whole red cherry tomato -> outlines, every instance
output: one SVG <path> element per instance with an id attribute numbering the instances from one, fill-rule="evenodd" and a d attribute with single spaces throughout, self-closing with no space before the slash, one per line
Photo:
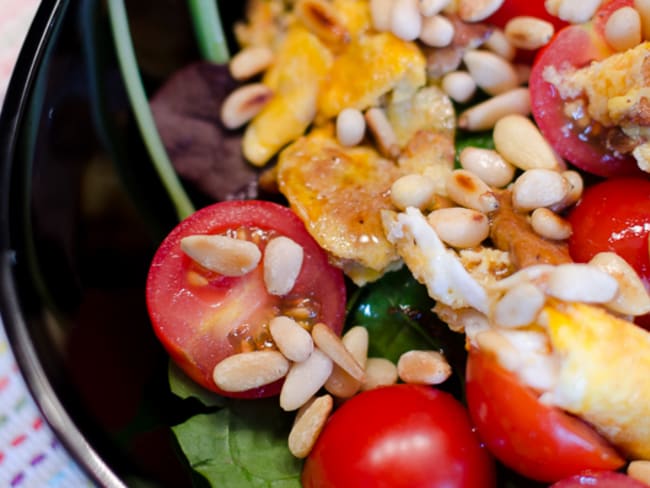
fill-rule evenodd
<path id="1" fill-rule="evenodd" d="M 585 472 L 560 481 L 552 485 L 551 488 L 579 488 L 583 487 L 596 488 L 647 488 L 647 485 L 621 473 L 604 471 L 602 472 Z"/>
<path id="2" fill-rule="evenodd" d="M 495 485 L 495 470 L 491 456 L 480 444 L 472 428 L 465 408 L 452 395 L 427 386 L 399 384 L 363 392 L 347 401 L 333 414 L 321 433 L 304 466 L 302 481 L 304 488 L 328 487 L 389 488 L 409 487 L 489 488 Z"/>
<path id="3" fill-rule="evenodd" d="M 329 264 L 327 255 L 309 234 L 302 222 L 290 209 L 270 202 L 260 201 L 230 201 L 213 204 L 198 211 L 174 228 L 157 250 L 150 268 L 146 289 L 147 305 L 155 333 L 176 363 L 193 379 L 208 389 L 230 396 L 258 397 L 276 394 L 281 386 L 278 381 L 271 385 L 237 394 L 220 391 L 211 376 L 215 365 L 229 355 L 241 351 L 243 346 L 269 340 L 268 327 L 269 320 L 290 310 L 302 307 L 309 312 L 307 321 L 312 324 L 324 322 L 339 334 L 345 317 L 346 291 L 342 272 Z M 262 253 L 271 238 L 284 235 L 303 247 L 303 264 L 294 287 L 286 296 L 271 295 L 266 288 L 263 275 L 263 259 L 252 272 L 238 277 L 228 277 L 202 267 L 180 249 L 180 240 L 188 235 L 211 234 L 234 235 L 256 242 Z"/>
<path id="4" fill-rule="evenodd" d="M 469 354 L 466 375 L 466 395 L 469 412 L 481 438 L 493 455 L 507 466 L 526 477 L 539 481 L 554 482 L 588 469 L 611 470 L 621 467 L 625 462 L 617 453 L 596 431 L 580 420 L 556 408 L 542 404 L 534 393 L 520 382 L 514 374 L 501 367 L 493 357 L 476 349 L 472 349 Z"/>

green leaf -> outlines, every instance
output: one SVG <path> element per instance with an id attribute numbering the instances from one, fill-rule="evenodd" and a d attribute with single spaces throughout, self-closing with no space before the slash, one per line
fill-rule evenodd
<path id="1" fill-rule="evenodd" d="M 204 405 L 208 407 L 223 407 L 227 401 L 224 398 L 217 394 L 207 390 L 199 385 L 185 374 L 173 361 L 169 361 L 168 378 L 171 392 L 182 399 L 194 398 L 198 400 Z"/>
<path id="2" fill-rule="evenodd" d="M 228 407 L 211 414 L 199 414 L 172 429 L 192 469 L 204 476 L 212 487 L 300 488 L 300 477 L 302 462 L 289 453 L 287 442 L 293 416 L 281 410 L 276 398 L 265 400 L 255 400 L 234 402 Z"/>

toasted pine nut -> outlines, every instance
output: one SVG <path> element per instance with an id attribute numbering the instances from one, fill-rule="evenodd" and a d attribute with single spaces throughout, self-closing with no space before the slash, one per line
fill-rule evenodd
<path id="1" fill-rule="evenodd" d="M 372 24 L 375 30 L 382 32 L 389 31 L 391 23 L 391 16 L 394 0 L 370 0 L 370 9 Z"/>
<path id="2" fill-rule="evenodd" d="M 288 446 L 291 453 L 296 457 L 300 459 L 307 457 L 311 451 L 333 408 L 333 398 L 329 395 L 324 395 L 315 398 L 301 407 L 296 417 L 288 438 Z"/>
<path id="3" fill-rule="evenodd" d="M 316 347 L 307 360 L 292 365 L 289 370 L 281 390 L 279 400 L 281 408 L 286 411 L 292 411 L 298 409 L 308 401 L 325 383 L 332 371 L 333 363 L 331 359 L 319 349 Z"/>
<path id="4" fill-rule="evenodd" d="M 337 139 L 342 146 L 354 146 L 360 143 L 364 137 L 366 129 L 366 124 L 364 116 L 359 110 L 352 108 L 346 108 L 338 114 L 336 121 L 336 129 Z"/>
<path id="5" fill-rule="evenodd" d="M 641 18 L 637 10 L 632 7 L 626 6 L 613 12 L 605 24 L 605 38 L 608 44 L 617 51 L 624 51 L 632 48 L 640 44 L 642 37 L 642 29 Z"/>
<path id="6" fill-rule="evenodd" d="M 229 69 L 233 78 L 237 80 L 245 80 L 253 77 L 263 72 L 270 66 L 273 61 L 274 55 L 271 49 L 266 46 L 248 46 L 243 49 L 233 56 L 229 63 Z"/>
<path id="7" fill-rule="evenodd" d="M 525 170 L 536 168 L 558 170 L 564 168 L 564 164 L 530 119 L 522 115 L 508 115 L 498 120 L 495 125 L 493 136 L 496 151 L 507 161 L 519 168 Z"/>
<path id="8" fill-rule="evenodd" d="M 490 186 L 499 187 L 503 187 L 512 181 L 515 173 L 515 168 L 511 164 L 507 162 L 494 150 L 474 147 L 466 147 L 459 153 L 459 162 L 463 168 L 474 173 L 482 180 Z"/>
<path id="9" fill-rule="evenodd" d="M 365 118 L 367 125 L 374 137 L 379 147 L 381 153 L 385 156 L 391 158 L 395 158 L 399 155 L 400 149 L 396 135 L 386 115 L 382 109 L 374 107 L 365 112 Z"/>
<path id="10" fill-rule="evenodd" d="M 229 129 L 235 129 L 241 127 L 258 114 L 271 99 L 273 95 L 272 89 L 261 83 L 253 83 L 242 86 L 230 93 L 223 103 L 221 109 L 221 120 L 224 126 Z"/>
<path id="11" fill-rule="evenodd" d="M 458 14 L 463 21 L 470 22 L 478 22 L 486 19 L 500 8 L 504 0 L 458 0 L 457 5 Z"/>
<path id="12" fill-rule="evenodd" d="M 568 194 L 560 207 L 552 207 L 555 212 L 574 204 L 581 198 L 584 187 L 584 183 L 581 174 L 573 170 L 562 171 L 562 176 L 566 179 L 570 186 Z"/>
<path id="13" fill-rule="evenodd" d="M 428 177 L 420 174 L 412 173 L 399 178 L 391 185 L 391 201 L 399 210 L 404 210 L 408 207 L 416 207 L 422 210 L 430 205 L 434 199 L 435 191 L 435 183 Z"/>
<path id="14" fill-rule="evenodd" d="M 450 4 L 451 0 L 419 0 L 418 4 L 421 15 L 425 17 L 430 17 L 438 14 L 445 8 Z"/>
<path id="15" fill-rule="evenodd" d="M 459 207 L 436 209 L 428 215 L 427 219 L 429 223 L 434 229 L 442 241 L 451 246 L 457 248 L 471 248 L 477 246 L 489 236 L 490 228 L 488 219 L 485 214 L 475 210 Z"/>
<path id="16" fill-rule="evenodd" d="M 512 202 L 514 207 L 520 211 L 530 211 L 542 207 L 548 207 L 564 200 L 570 188 L 569 184 L 559 172 L 546 169 L 530 169 L 521 174 L 515 181 L 512 187 Z"/>
<path id="17" fill-rule="evenodd" d="M 650 38 L 650 0 L 634 0 L 633 5 L 639 14 L 641 20 L 643 39 L 648 41 Z"/>
<path id="18" fill-rule="evenodd" d="M 284 295 L 290 292 L 293 288 L 302 268 L 303 258 L 303 248 L 290 238 L 283 236 L 272 238 L 268 243 L 264 252 L 264 280 L 268 292 L 273 295 Z"/>
<path id="19" fill-rule="evenodd" d="M 369 344 L 369 337 L 368 330 L 362 326 L 354 326 L 347 331 L 342 337 L 342 341 L 347 350 L 348 350 L 359 364 L 364 368 L 366 363 Z"/>
<path id="20" fill-rule="evenodd" d="M 419 10 L 418 0 L 394 0 L 393 5 L 390 22 L 390 31 L 399 38 L 406 41 L 413 41 L 419 37 L 422 29 L 422 17 Z"/>
<path id="21" fill-rule="evenodd" d="M 650 460 L 635 460 L 630 462 L 627 468 L 627 475 L 632 478 L 637 480 L 647 485 L 650 485 Z"/>
<path id="22" fill-rule="evenodd" d="M 619 289 L 618 283 L 615 278 L 595 266 L 579 263 L 569 263 L 556 266 L 549 274 L 546 289 L 547 294 L 562 300 L 590 303 L 607 303 L 614 299 Z"/>
<path id="23" fill-rule="evenodd" d="M 261 253 L 258 247 L 252 242 L 220 235 L 192 235 L 183 238 L 180 242 L 181 250 L 196 262 L 205 268 L 227 276 L 242 276 L 255 269 L 261 259 Z"/>
<path id="24" fill-rule="evenodd" d="M 579 1 L 571 0 L 560 0 L 556 10 L 557 12 L 555 15 L 561 19 L 571 23 L 579 24 L 586 22 L 592 18 L 601 4 L 603 0 L 583 0 Z"/>
<path id="25" fill-rule="evenodd" d="M 515 57 L 516 53 L 516 49 L 510 42 L 502 30 L 498 28 L 494 28 L 494 29 L 483 45 L 485 48 L 511 62 Z"/>
<path id="26" fill-rule="evenodd" d="M 473 173 L 463 169 L 459 169 L 452 172 L 446 180 L 446 189 L 448 197 L 461 206 L 476 210 L 480 212 L 488 213 L 497 209 L 499 205 L 497 198 L 491 188 L 477 176 Z"/>
<path id="27" fill-rule="evenodd" d="M 257 350 L 250 352 L 245 352 L 232 355 L 219 362 L 213 370 L 213 379 L 216 385 L 224 391 L 233 392 L 242 392 L 269 384 L 280 379 L 286 375 L 289 369 L 289 362 L 280 352 L 272 350 Z"/>
<path id="28" fill-rule="evenodd" d="M 364 376 L 364 370 L 343 344 L 341 339 L 326 325 L 322 323 L 316 323 L 312 329 L 312 337 L 317 347 L 319 348 L 337 364 L 355 379 L 362 381 Z"/>
<path id="29" fill-rule="evenodd" d="M 418 38 L 425 44 L 432 47 L 441 47 L 448 46 L 453 40 L 455 30 L 453 24 L 446 17 L 439 15 L 435 15 L 430 17 L 425 17 L 422 22 L 422 27 Z"/>
<path id="30" fill-rule="evenodd" d="M 569 238 L 572 233 L 572 228 L 570 223 L 548 208 L 537 208 L 532 212 L 530 222 L 533 230 L 539 235 L 545 238 L 553 240 L 564 240 Z"/>
<path id="31" fill-rule="evenodd" d="M 448 362 L 440 352 L 431 350 L 411 350 L 401 355 L 398 361 L 397 368 L 399 378 L 406 383 L 435 385 L 440 384 L 447 380 L 452 373 L 452 369 Z"/>
<path id="32" fill-rule="evenodd" d="M 362 383 L 351 376 L 339 366 L 335 364 L 332 373 L 325 384 L 325 389 L 335 396 L 341 398 L 348 398 L 357 393 Z M 367 360 L 368 343 L 369 343 L 367 328 L 360 326 L 355 326 L 348 331 L 342 338 L 342 342 L 346 348 L 359 364 L 364 368 Z"/>
<path id="33" fill-rule="evenodd" d="M 473 50 L 468 50 L 462 58 L 470 74 L 478 86 L 491 95 L 497 95 L 508 91 L 517 87 L 519 83 L 517 74 L 512 64 L 505 59 L 489 51 Z"/>
<path id="34" fill-rule="evenodd" d="M 338 13 L 330 1 L 322 0 L 298 0 L 294 8 L 297 17 L 307 28 L 311 32 L 327 44 L 341 45 L 349 41 L 350 35 L 346 26 L 339 17 Z"/>
<path id="35" fill-rule="evenodd" d="M 554 33 L 554 28 L 551 23 L 535 17 L 523 16 L 518 16 L 510 19 L 505 26 L 505 35 L 513 46 L 522 49 L 533 50 L 538 49 L 546 45 L 550 40 Z"/>
<path id="36" fill-rule="evenodd" d="M 455 101 L 460 103 L 464 103 L 470 100 L 476 92 L 477 85 L 471 75 L 465 71 L 453 71 L 448 73 L 442 78 L 441 87 L 446 94 Z"/>
<path id="37" fill-rule="evenodd" d="M 531 283 L 524 283 L 508 290 L 499 300 L 496 304 L 494 310 L 493 318 L 496 323 L 503 327 L 521 327 L 533 323 L 541 310 L 545 302 L 545 295 L 540 289 Z"/>
<path id="38" fill-rule="evenodd" d="M 314 347 L 313 341 L 309 332 L 298 324 L 295 320 L 285 316 L 279 316 L 272 319 L 269 323 L 269 329 L 272 338 L 278 348 L 286 358 L 297 363 L 306 360 L 312 352 Z"/>
<path id="39" fill-rule="evenodd" d="M 602 252 L 597 254 L 589 261 L 589 265 L 594 266 L 604 271 L 617 280 L 619 287 L 618 293 L 614 299 L 606 304 L 608 308 L 618 313 L 636 316 L 643 315 L 650 312 L 650 296 L 643 283 L 634 269 L 625 260 L 615 253 L 611 252 Z"/>
<path id="40" fill-rule="evenodd" d="M 517 114 L 523 116 L 529 115 L 531 109 L 530 104 L 530 95 L 527 88 L 516 88 L 493 97 L 470 108 L 461 113 L 458 120 L 458 126 L 462 129 L 473 131 L 478 131 L 487 130 L 493 128 L 497 121 L 508 115 Z"/>
<path id="41" fill-rule="evenodd" d="M 362 391 L 370 390 L 382 386 L 394 384 L 398 381 L 398 374 L 396 365 L 389 360 L 384 358 L 376 358 L 368 358 L 366 366 L 365 379 L 362 383 L 361 388 Z"/>

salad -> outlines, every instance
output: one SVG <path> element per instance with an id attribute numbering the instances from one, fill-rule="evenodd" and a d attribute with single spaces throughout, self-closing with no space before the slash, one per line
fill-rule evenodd
<path id="1" fill-rule="evenodd" d="M 248 0 L 245 18 L 233 30 L 241 48 L 225 65 L 198 64 L 187 70 L 206 79 L 227 79 L 227 95 L 219 100 L 220 130 L 238 144 L 246 171 L 258 174 L 252 198 L 210 193 L 209 172 L 175 165 L 182 178 L 216 200 L 181 220 L 160 245 L 151 265 L 147 285 L 147 303 L 154 330 L 173 360 L 169 383 L 176 394 L 201 400 L 201 411 L 173 429 L 191 467 L 214 486 L 584 486 L 647 486 L 650 482 L 650 383 L 650 337 L 646 329 L 650 312 L 650 135 L 647 131 L 650 4 L 631 0 L 518 2 L 514 0 Z M 150 102 L 154 114 L 176 109 L 159 94 Z M 185 77 L 169 80 L 178 89 Z"/>

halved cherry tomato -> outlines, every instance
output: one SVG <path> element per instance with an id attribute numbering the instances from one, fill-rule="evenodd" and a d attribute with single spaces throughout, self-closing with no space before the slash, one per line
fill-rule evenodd
<path id="1" fill-rule="evenodd" d="M 645 484 L 621 473 L 615 472 L 601 471 L 603 472 L 585 472 L 560 481 L 552 485 L 551 488 L 579 488 L 583 487 L 608 488 L 648 488 L 648 485 Z"/>
<path id="2" fill-rule="evenodd" d="M 176 363 L 193 379 L 208 389 L 231 396 L 257 397 L 273 395 L 279 391 L 280 382 L 239 394 L 226 393 L 219 390 L 212 378 L 212 372 L 216 364 L 231 354 L 250 348 L 267 347 L 269 343 L 268 323 L 271 318 L 299 309 L 305 312 L 307 325 L 322 321 L 339 334 L 344 320 L 346 293 L 342 272 L 329 264 L 327 255 L 308 233 L 300 219 L 289 209 L 274 203 L 262 201 L 229 201 L 214 204 L 198 211 L 182 222 L 166 237 L 155 254 L 147 280 L 147 305 L 155 333 Z M 286 296 L 273 296 L 266 291 L 263 275 L 263 259 L 254 271 L 239 277 L 227 277 L 205 269 L 187 256 L 179 247 L 182 237 L 199 234 L 217 234 L 236 235 L 258 243 L 262 252 L 270 239 L 276 236 L 286 236 L 302 246 L 304 254 L 302 269 L 292 290 Z"/>
<path id="3" fill-rule="evenodd" d="M 540 403 L 534 392 L 520 383 L 516 376 L 499 365 L 494 357 L 473 348 L 468 355 L 466 394 L 469 412 L 481 438 L 493 455 L 507 466 L 526 477 L 543 482 L 554 482 L 588 469 L 603 470 L 613 470 L 622 466 L 625 462 L 610 445 L 593 429 L 577 418 L 569 415 L 559 409 Z"/>
<path id="4" fill-rule="evenodd" d="M 571 25 L 559 31 L 550 43 L 539 54 L 534 63 L 529 80 L 532 113 L 537 124 L 545 137 L 560 156 L 579 168 L 596 175 L 608 177 L 641 174 L 633 157 L 612 152 L 606 147 L 603 130 L 594 136 L 593 125 L 581 129 L 565 113 L 565 104 L 555 87 L 544 79 L 544 71 L 550 67 L 554 67 L 560 71 L 568 66 L 579 68 L 583 67 L 595 60 L 601 60 L 614 53 L 605 41 L 602 34 L 605 22 L 611 13 L 619 8 L 630 4 L 632 0 L 611 0 L 602 6 L 593 22 L 582 25 Z"/>
<path id="5" fill-rule="evenodd" d="M 362 392 L 344 403 L 329 419 L 307 459 L 302 473 L 302 483 L 305 488 L 355 487 L 390 488 L 408 487 L 489 488 L 495 485 L 495 468 L 491 456 L 481 445 L 471 426 L 467 412 L 460 402 L 448 393 L 427 386 L 399 384 Z"/>

